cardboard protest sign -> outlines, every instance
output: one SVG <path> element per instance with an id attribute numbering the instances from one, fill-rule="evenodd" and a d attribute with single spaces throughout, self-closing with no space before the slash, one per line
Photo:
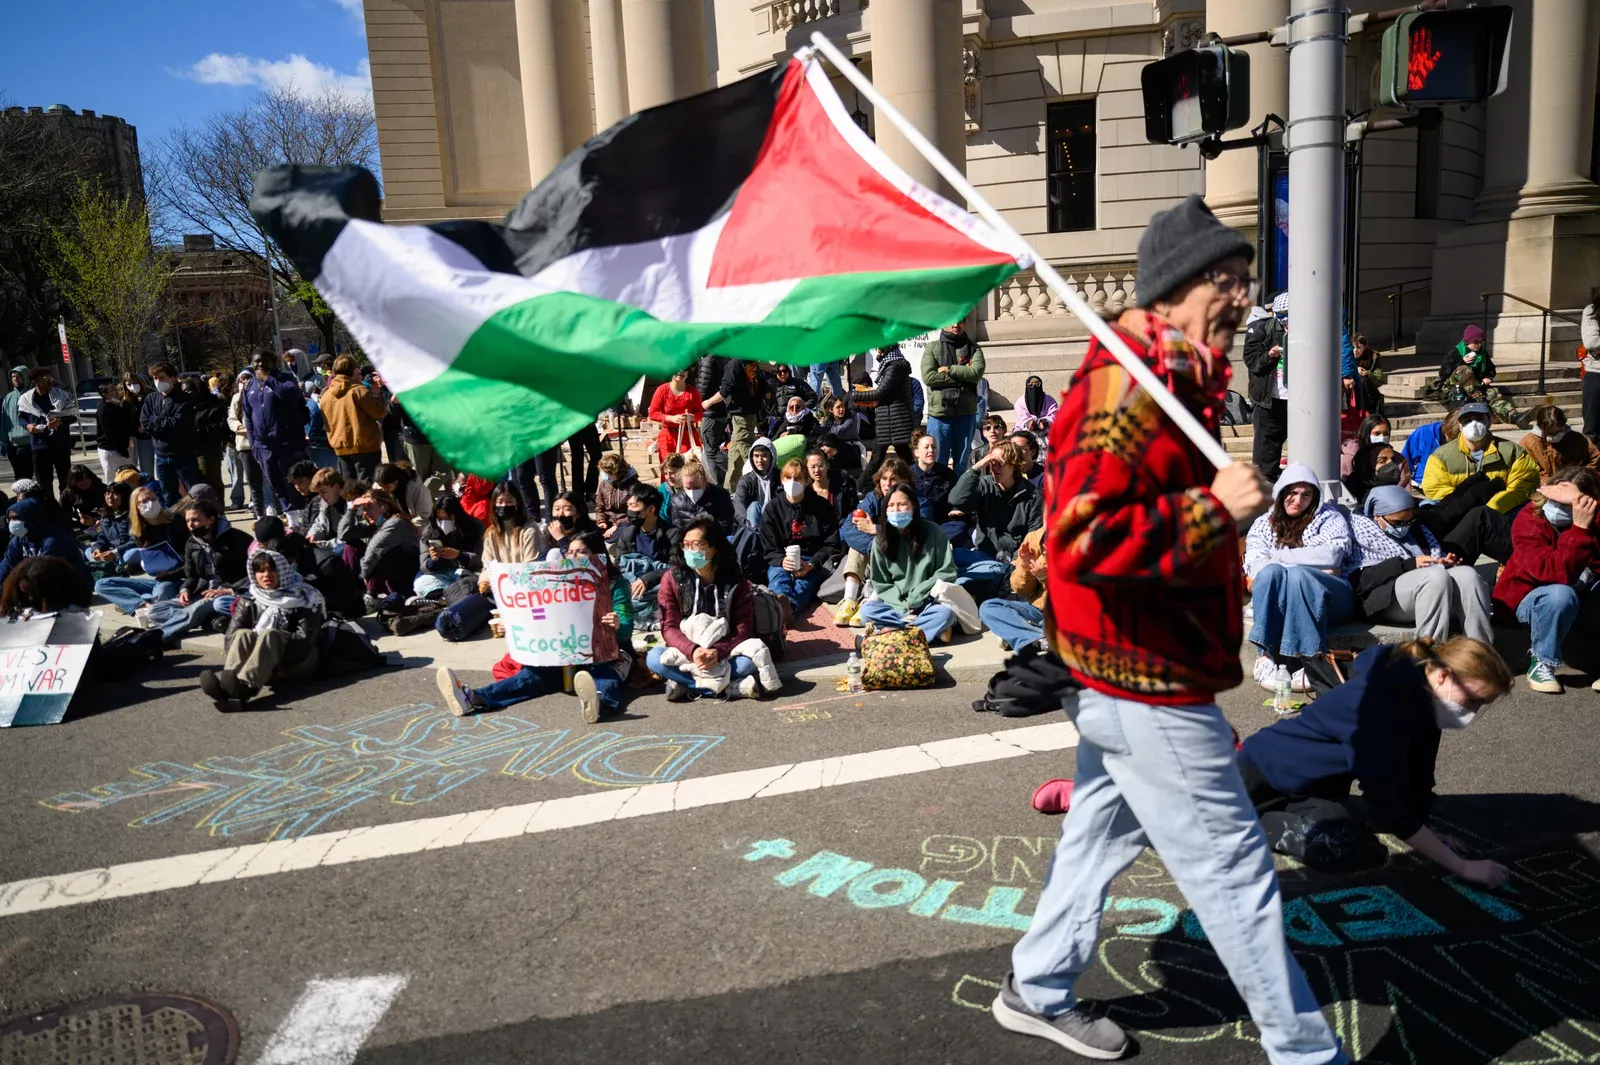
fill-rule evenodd
<path id="1" fill-rule="evenodd" d="M 0 727 L 53 724 L 61 722 L 82 678 L 92 644 L 99 632 L 99 616 L 93 612 L 73 610 L 57 614 L 0 620 Z"/>
<path id="2" fill-rule="evenodd" d="M 587 564 L 563 558 L 556 561 L 517 563 L 487 563 L 485 571 L 504 626 L 508 653 L 513 660 L 531 666 L 581 665 L 615 660 L 618 655 L 615 632 L 601 625 L 600 618 L 612 611 L 609 577 Z"/>

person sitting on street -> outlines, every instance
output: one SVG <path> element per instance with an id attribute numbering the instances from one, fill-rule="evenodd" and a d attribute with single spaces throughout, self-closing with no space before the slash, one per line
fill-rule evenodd
<path id="1" fill-rule="evenodd" d="M 71 467 L 66 485 L 60 496 L 60 505 L 74 523 L 74 528 L 93 528 L 99 523 L 106 485 L 87 465 L 78 464 Z"/>
<path id="2" fill-rule="evenodd" d="M 492 491 L 491 521 L 483 534 L 481 559 L 485 572 L 489 563 L 519 563 L 539 561 L 546 557 L 548 548 L 543 524 L 536 519 L 531 519 L 524 508 L 522 496 L 511 482 L 505 481 Z M 492 590 L 486 572 L 479 575 L 476 594 L 464 597 L 440 610 L 433 620 L 434 629 L 448 642 L 459 642 L 471 638 L 488 625 L 494 606 Z M 504 671 L 508 675 L 518 668 L 508 656 L 501 662 L 513 664 Z"/>
<path id="3" fill-rule="evenodd" d="M 712 484 L 708 472 L 698 458 L 690 457 L 679 472 L 679 489 L 673 493 L 670 505 L 674 530 L 681 531 L 702 515 L 710 515 L 730 536 L 736 527 L 736 510 L 730 493 L 720 485 Z"/>
<path id="4" fill-rule="evenodd" d="M 550 505 L 551 516 L 545 527 L 550 549 L 565 554 L 570 541 L 576 536 L 589 531 L 598 531 L 589 515 L 586 505 L 580 493 L 569 490 L 556 496 Z"/>
<path id="5" fill-rule="evenodd" d="M 653 487 L 637 483 L 629 494 L 627 518 L 620 524 L 614 541 L 618 567 L 629 583 L 635 622 L 642 628 L 652 627 L 656 621 L 656 592 L 663 573 L 671 561 L 673 550 L 672 530 L 660 516 L 661 498 Z"/>
<path id="6" fill-rule="evenodd" d="M 484 526 L 466 513 L 457 496 L 446 493 L 436 500 L 428 521 L 424 523 L 420 535 L 423 546 L 419 572 L 412 587 L 416 596 L 429 598 L 441 595 L 450 585 L 463 578 L 477 575 L 482 569 Z"/>
<path id="7" fill-rule="evenodd" d="M 1527 677 L 1531 691 L 1557 695 L 1565 690 L 1556 675 L 1564 660 L 1564 647 L 1593 589 L 1600 560 L 1600 536 L 1595 521 L 1600 492 L 1600 474 L 1576 465 L 1558 470 L 1516 517 L 1512 526 L 1513 549 L 1500 574 L 1493 593 L 1494 608 L 1502 621 L 1514 620 L 1530 628 L 1531 654 Z"/>
<path id="8" fill-rule="evenodd" d="M 86 610 L 90 601 L 90 590 L 69 563 L 53 556 L 39 555 L 25 558 L 14 567 L 0 585 L 0 618 L 18 618 Z M 99 637 L 95 636 L 95 646 L 99 646 Z"/>
<path id="9" fill-rule="evenodd" d="M 346 544 L 345 561 L 366 582 L 368 599 L 367 606 L 370 610 L 394 609 L 413 594 L 413 587 L 419 568 L 420 544 L 417 530 L 391 493 L 381 488 L 374 488 L 351 503 L 362 510 L 367 524 L 373 531 L 358 555 L 354 545 Z"/>
<path id="10" fill-rule="evenodd" d="M 1539 468 L 1542 480 L 1547 480 L 1558 470 L 1566 467 L 1577 466 L 1600 471 L 1600 449 L 1584 435 L 1569 429 L 1565 412 L 1553 403 L 1534 408 L 1530 413 L 1528 434 L 1519 442 L 1521 447 Z"/>
<path id="11" fill-rule="evenodd" d="M 765 509 L 759 533 L 762 551 L 767 563 L 767 587 L 784 601 L 791 615 L 796 615 L 813 601 L 823 579 L 831 572 L 840 552 L 837 514 L 829 503 L 811 489 L 809 472 L 800 460 L 789 460 L 780 472 L 781 492 L 775 493 Z"/>
<path id="12" fill-rule="evenodd" d="M 1440 445 L 1428 459 L 1422 482 L 1423 493 L 1428 499 L 1440 502 L 1454 497 L 1449 524 L 1459 521 L 1472 506 L 1484 504 L 1506 516 L 1526 502 L 1540 481 L 1540 468 L 1521 447 L 1508 441 L 1496 439 L 1490 432 L 1489 409 L 1483 402 L 1466 403 L 1456 411 L 1461 429 L 1458 440 Z M 1430 527 L 1439 533 L 1440 525 L 1430 521 Z M 1458 490 L 1471 489 L 1468 494 L 1457 496 Z"/>
<path id="13" fill-rule="evenodd" d="M 979 425 L 980 440 L 978 445 L 972 448 L 969 465 L 974 467 L 998 444 L 1008 438 L 1007 429 L 1003 416 L 997 414 L 987 414 L 981 421 Z"/>
<path id="14" fill-rule="evenodd" d="M 957 573 L 949 541 L 937 525 L 919 516 L 915 490 L 906 484 L 891 488 L 884 505 L 885 519 L 876 534 L 869 562 L 869 575 L 874 593 L 861 608 L 861 619 L 878 629 L 898 629 L 914 626 L 922 631 L 930 645 L 941 639 L 948 643 L 957 617 L 953 608 L 932 598 L 936 582 L 954 583 Z"/>
<path id="15" fill-rule="evenodd" d="M 232 527 L 210 497 L 191 500 L 184 509 L 184 517 L 189 534 L 185 547 L 182 583 L 175 599 L 153 603 L 146 613 L 146 625 L 162 630 L 164 644 L 174 645 L 192 628 L 222 631 L 235 603 L 235 585 L 245 582 L 246 561 L 252 542 L 251 536 Z"/>
<path id="16" fill-rule="evenodd" d="M 769 431 L 774 440 L 791 435 L 798 435 L 811 439 L 819 430 L 815 417 L 806 407 L 804 398 L 797 394 L 789 394 L 782 414 L 771 423 Z"/>
<path id="17" fill-rule="evenodd" d="M 186 525 L 174 520 L 178 513 L 163 506 L 155 490 L 148 485 L 131 492 L 129 513 L 129 534 L 137 550 L 133 558 L 124 557 L 124 565 L 139 568 L 135 574 L 102 578 L 94 583 L 94 592 L 118 608 L 121 613 L 132 616 L 144 605 L 176 598 L 182 578 L 183 554 L 188 536 Z"/>
<path id="18" fill-rule="evenodd" d="M 461 683 L 454 671 L 443 666 L 437 670 L 436 681 L 446 706 L 458 717 L 484 710 L 502 709 L 562 689 L 566 669 L 572 669 L 571 686 L 579 702 L 580 715 L 586 724 L 596 724 L 602 717 L 619 713 L 631 660 L 632 613 L 627 584 L 608 557 L 603 536 L 595 529 L 572 538 L 565 555 L 568 559 L 584 563 L 608 575 L 612 609 L 598 620 L 599 625 L 613 632 L 619 656 L 612 660 L 577 667 L 520 665 L 514 674 L 479 688 L 470 688 Z"/>
<path id="19" fill-rule="evenodd" d="M 1352 579 L 1364 613 L 1369 619 L 1416 628 L 1417 637 L 1441 642 L 1459 633 L 1492 645 L 1493 631 L 1489 588 L 1479 573 L 1446 551 L 1430 531 L 1416 521 L 1417 501 L 1398 485 L 1375 488 L 1365 500 L 1364 514 L 1352 517 L 1353 530 L 1360 553 L 1360 569 Z"/>
<path id="20" fill-rule="evenodd" d="M 312 544 L 301 533 L 289 531 L 280 516 L 269 516 L 256 521 L 253 529 L 254 545 L 276 551 L 290 561 L 303 578 L 322 594 L 329 615 L 337 614 L 347 619 L 358 619 L 366 613 L 364 584 L 359 577 L 345 562 L 340 551 Z"/>
<path id="21" fill-rule="evenodd" d="M 740 526 L 754 530 L 760 528 L 762 514 L 775 489 L 781 491 L 773 444 L 769 438 L 760 437 L 751 445 L 746 462 L 747 469 L 739 478 L 732 499 L 735 519 Z"/>
<path id="22" fill-rule="evenodd" d="M 961 475 L 951 493 L 950 505 L 970 518 L 973 548 L 956 549 L 956 561 L 961 574 L 959 580 L 979 602 L 998 590 L 1008 564 L 1027 534 L 1043 525 L 1042 491 L 1022 476 L 1027 458 L 1021 448 L 1009 440 L 1001 440 L 973 467 Z"/>
<path id="23" fill-rule="evenodd" d="M 130 501 L 133 491 L 126 483 L 114 482 L 105 488 L 103 495 L 103 505 L 94 540 L 84 549 L 86 559 L 109 569 L 112 576 L 137 557 L 137 548 L 130 531 Z"/>
<path id="24" fill-rule="evenodd" d="M 913 440 L 913 450 L 916 462 L 910 468 L 920 507 L 921 516 L 939 525 L 954 545 L 957 540 L 965 538 L 966 526 L 957 516 L 952 516 L 949 498 L 957 478 L 949 467 L 937 462 L 937 445 L 931 434 L 922 433 Z"/>
<path id="25" fill-rule="evenodd" d="M 883 503 L 895 486 L 914 484 L 910 467 L 898 457 L 889 457 L 882 462 L 875 473 L 874 488 L 859 501 L 856 508 L 839 524 L 839 537 L 846 551 L 841 567 L 844 574 L 844 595 L 834 617 L 835 624 L 842 627 L 863 625 L 860 612 L 864 586 L 868 577 L 870 557 L 880 527 L 884 522 Z"/>
<path id="26" fill-rule="evenodd" d="M 1237 757 L 1240 772 L 1273 849 L 1329 872 L 1347 872 L 1359 865 L 1384 863 L 1387 849 L 1372 833 L 1387 833 L 1451 873 L 1480 887 L 1497 888 L 1507 883 L 1511 872 L 1493 860 L 1465 858 L 1455 843 L 1428 826 L 1434 802 L 1435 765 L 1443 731 L 1465 729 L 1486 707 L 1509 691 L 1512 676 L 1492 645 L 1462 635 L 1440 643 L 1422 639 L 1394 646 L 1375 646 L 1359 654 L 1345 683 L 1320 696 L 1295 714 L 1245 738 Z M 1366 840 L 1349 838 L 1351 812 Z M 1360 783 L 1360 804 L 1350 804 L 1351 786 Z"/>
<path id="27" fill-rule="evenodd" d="M 812 441 L 812 446 L 820 450 L 827 456 L 831 469 L 839 476 L 849 477 L 856 485 L 858 492 L 863 466 L 863 452 L 861 446 L 853 442 L 842 441 L 832 433 L 819 431 Z"/>
<path id="28" fill-rule="evenodd" d="M 687 461 L 687 455 L 680 453 L 671 455 L 661 461 L 661 480 L 656 489 L 661 498 L 660 517 L 665 520 L 670 519 L 670 501 L 672 494 L 680 488 L 679 478 L 681 471 Z"/>
<path id="29" fill-rule="evenodd" d="M 740 571 L 727 537 L 715 521 L 705 516 L 684 529 L 669 569 L 660 578 L 657 601 L 664 644 L 651 649 L 646 656 L 647 668 L 666 679 L 666 698 L 673 703 L 720 691 L 728 697 L 761 698 L 764 689 L 757 675 L 759 665 L 750 654 L 763 646 L 755 633 L 753 590 Z M 774 692 L 778 687 L 775 670 L 768 678 Z"/>
<path id="30" fill-rule="evenodd" d="M 351 526 L 359 519 L 344 497 L 345 480 L 340 471 L 330 466 L 317 470 L 310 483 L 312 497 L 308 506 L 305 534 L 308 541 L 321 547 L 330 547 L 341 542 Z"/>
<path id="31" fill-rule="evenodd" d="M 1023 451 L 1025 461 L 1023 477 L 1042 492 L 1045 471 L 1041 459 L 1041 449 L 1039 439 L 1034 433 L 1024 430 L 1018 430 L 1011 433 L 1009 439 Z"/>
<path id="32" fill-rule="evenodd" d="M 50 523 L 42 506 L 36 500 L 21 498 L 12 501 L 6 511 L 9 542 L 0 558 L 0 582 L 23 558 L 48 555 L 70 562 L 87 589 L 92 583 L 86 562 L 70 530 Z"/>
<path id="33" fill-rule="evenodd" d="M 614 538 L 618 524 L 627 517 L 627 501 L 629 493 L 635 484 L 641 483 L 637 471 L 620 453 L 609 451 L 598 461 L 599 481 L 596 492 L 595 522 L 608 540 Z"/>
<path id="34" fill-rule="evenodd" d="M 859 502 L 859 494 L 853 481 L 844 475 L 831 473 L 829 457 L 819 448 L 811 448 L 806 452 L 803 460 L 810 478 L 810 489 L 827 502 L 833 510 L 838 523 L 846 520 Z"/>
<path id="35" fill-rule="evenodd" d="M 1029 533 L 1019 547 L 1009 576 L 1010 596 L 989 598 L 979 605 L 978 615 L 981 621 L 1007 648 L 1014 652 L 1035 643 L 1042 652 L 1049 648 L 1044 639 L 1048 567 L 1045 555 L 1045 531 L 1042 527 Z"/>
<path id="36" fill-rule="evenodd" d="M 271 549 L 258 548 L 249 560 L 249 594 L 235 603 L 226 636 L 225 664 L 222 670 L 204 670 L 199 678 L 202 691 L 223 711 L 240 711 L 267 686 L 275 688 L 313 676 L 318 665 L 320 633 L 328 615 L 322 595 L 308 583 L 284 557 Z"/>
<path id="37" fill-rule="evenodd" d="M 1321 503 L 1321 488 L 1315 472 L 1304 464 L 1292 463 L 1285 467 L 1273 488 L 1274 504 L 1270 512 L 1250 526 L 1243 563 L 1252 595 L 1253 625 L 1249 637 L 1261 657 L 1297 672 L 1301 661 L 1326 650 L 1328 629 L 1353 619 L 1358 608 L 1354 591 L 1346 574 L 1356 569 L 1360 558 L 1347 514 L 1333 502 Z M 1264 670 L 1258 658 L 1258 679 Z"/>
<path id="38" fill-rule="evenodd" d="M 409 467 L 393 463 L 386 463 L 378 467 L 375 477 L 375 487 L 382 489 L 393 497 L 408 519 L 419 521 L 432 512 L 432 496 L 427 488 Z"/>
<path id="39" fill-rule="evenodd" d="M 769 395 L 773 408 L 779 417 L 790 408 L 789 399 L 798 397 L 803 408 L 808 408 L 817 402 L 817 394 L 802 376 L 796 374 L 794 366 L 784 363 L 777 363 L 768 384 Z"/>
<path id="40" fill-rule="evenodd" d="M 821 402 L 817 419 L 816 437 L 830 434 L 835 437 L 841 448 L 847 447 L 856 452 L 858 459 L 860 452 L 857 446 L 862 439 L 865 420 L 860 413 L 851 409 L 844 395 L 830 395 Z M 854 467 L 859 468 L 859 460 Z"/>

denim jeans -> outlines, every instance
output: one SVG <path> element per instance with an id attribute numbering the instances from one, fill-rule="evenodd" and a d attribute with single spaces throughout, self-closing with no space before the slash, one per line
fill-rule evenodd
<path id="1" fill-rule="evenodd" d="M 171 644 L 177 641 L 192 628 L 204 625 L 219 615 L 225 617 L 231 616 L 237 597 L 230 594 L 209 599 L 203 598 L 196 599 L 187 607 L 183 607 L 175 600 L 167 601 L 159 613 L 152 611 L 163 634 L 164 642 Z"/>
<path id="2" fill-rule="evenodd" d="M 927 420 L 928 432 L 934 439 L 937 451 L 937 461 L 942 464 L 953 465 L 953 469 L 959 473 L 965 471 L 977 419 L 976 413 L 943 417 L 930 416 Z"/>
<path id="3" fill-rule="evenodd" d="M 307 458 L 316 464 L 319 469 L 324 468 L 340 469 L 340 457 L 330 448 L 325 446 L 307 444 Z"/>
<path id="4" fill-rule="evenodd" d="M 991 599 L 980 604 L 978 613 L 982 623 L 1004 642 L 1013 652 L 1040 640 L 1044 634 L 1044 613 L 1030 603 L 1016 600 Z"/>
<path id="5" fill-rule="evenodd" d="M 1071 808 L 1030 925 L 1012 953 L 1017 990 L 1031 1008 L 1050 1017 L 1076 1006 L 1074 986 L 1079 976 L 1096 964 L 1096 945 L 1109 884 L 1151 844 L 1195 913 L 1259 1029 L 1262 1048 L 1273 1065 L 1321 1065 L 1348 1061 L 1324 1018 L 1285 937 L 1281 897 L 1268 844 L 1236 766 L 1231 728 L 1216 705 L 1169 707 L 1131 702 L 1090 690 L 1082 692 L 1074 721 L 1080 733 Z"/>
<path id="6" fill-rule="evenodd" d="M 747 505 L 745 514 L 747 526 L 753 530 L 759 530 L 761 525 L 764 512 L 764 505 L 758 500 Z"/>
<path id="7" fill-rule="evenodd" d="M 137 466 L 143 478 L 147 481 L 154 479 L 155 460 L 154 441 L 149 437 L 141 439 L 136 437 L 132 442 L 133 450 Z"/>
<path id="8" fill-rule="evenodd" d="M 132 615 L 136 609 L 150 602 L 157 602 L 175 598 L 179 592 L 180 581 L 159 581 L 149 576 L 129 577 L 111 577 L 103 578 L 94 584 L 94 593 L 116 606 L 123 614 Z"/>
<path id="9" fill-rule="evenodd" d="M 797 576 L 779 566 L 768 566 L 767 587 L 775 594 L 788 599 L 792 609 L 797 612 L 812 602 L 825 576 L 820 569 L 814 569 L 804 577 Z"/>
<path id="10" fill-rule="evenodd" d="M 1328 629 L 1352 619 L 1356 610 L 1356 600 L 1350 582 L 1313 567 L 1270 563 L 1259 571 L 1254 582 L 1252 595 L 1254 620 L 1249 639 L 1266 653 L 1292 657 L 1310 657 L 1325 649 Z"/>
<path id="11" fill-rule="evenodd" d="M 953 626 L 956 619 L 954 609 L 941 603 L 930 601 L 914 614 L 900 611 L 882 599 L 872 598 L 862 604 L 860 616 L 865 621 L 870 622 L 880 628 L 899 629 L 914 626 L 921 629 L 930 644 L 934 642 Z"/>
<path id="12" fill-rule="evenodd" d="M 840 365 L 837 361 L 824 364 L 813 364 L 810 368 L 808 375 L 808 382 L 813 392 L 820 397 L 821 393 L 821 384 L 825 374 L 829 384 L 832 396 L 838 397 L 846 395 L 841 382 Z"/>
<path id="13" fill-rule="evenodd" d="M 339 456 L 335 455 L 334 460 L 330 465 L 339 470 L 347 483 L 357 479 L 372 484 L 381 453 L 375 450 L 370 452 Z"/>
<path id="14" fill-rule="evenodd" d="M 246 503 L 246 489 L 248 478 L 243 460 L 237 449 L 231 446 L 225 448 L 224 458 L 229 484 L 229 503 L 232 509 L 242 509 Z"/>
<path id="15" fill-rule="evenodd" d="M 1568 585 L 1546 585 L 1533 589 L 1519 604 L 1516 611 L 1517 621 L 1529 625 L 1533 655 L 1540 661 L 1553 669 L 1563 663 L 1563 642 L 1579 616 L 1581 601 L 1577 591 Z"/>
<path id="16" fill-rule="evenodd" d="M 951 552 L 958 571 L 957 584 L 966 588 L 976 601 L 981 602 L 998 594 L 1010 568 L 1010 564 L 996 559 L 985 552 L 974 548 L 956 548 Z"/>
<path id="17" fill-rule="evenodd" d="M 694 677 L 687 671 L 664 665 L 661 660 L 665 647 L 659 646 L 650 649 L 646 656 L 646 665 L 653 672 L 669 680 L 675 681 L 689 687 L 691 694 L 698 695 L 702 692 L 694 687 Z M 732 673 L 732 682 L 736 683 L 745 677 L 754 675 L 757 670 L 755 662 L 747 656 L 733 656 L 729 661 Z"/>
<path id="18" fill-rule="evenodd" d="M 183 486 L 192 486 L 200 481 L 200 473 L 197 458 L 194 454 L 180 455 L 168 455 L 156 454 L 154 458 L 155 476 L 164 503 L 170 506 L 183 496 Z"/>
<path id="19" fill-rule="evenodd" d="M 489 709 L 500 709 L 547 694 L 562 691 L 564 667 L 556 666 L 541 667 L 523 666 L 519 672 L 503 680 L 493 682 L 483 687 L 469 690 L 472 701 Z M 606 712 L 615 712 L 619 704 L 623 686 L 609 662 L 583 667 L 574 667 L 588 671 L 594 679 L 602 708 Z"/>
<path id="20" fill-rule="evenodd" d="M 413 594 L 423 598 L 434 592 L 442 592 L 463 577 L 472 575 L 468 571 L 459 568 L 442 572 L 429 572 L 425 570 L 418 573 L 413 583 Z"/>

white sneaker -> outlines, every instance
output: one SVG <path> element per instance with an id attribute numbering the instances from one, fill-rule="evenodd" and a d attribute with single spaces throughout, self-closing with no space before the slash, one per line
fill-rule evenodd
<path id="1" fill-rule="evenodd" d="M 150 616 L 152 604 L 146 604 L 137 608 L 132 615 L 134 626 L 143 629 L 150 629 L 158 627 Z"/>
<path id="2" fill-rule="evenodd" d="M 461 717 L 471 713 L 472 705 L 465 686 L 460 683 L 453 670 L 446 667 L 439 667 L 436 673 L 436 680 L 439 691 L 444 700 L 444 706 L 450 710 L 454 716 Z"/>
<path id="3" fill-rule="evenodd" d="M 677 680 L 667 679 L 666 684 L 666 697 L 669 702 L 685 702 L 689 700 L 689 690 L 687 686 Z"/>
<path id="4" fill-rule="evenodd" d="M 753 700 L 761 698 L 762 693 L 757 678 L 752 675 L 739 680 L 736 690 L 739 697 Z"/>
<path id="5" fill-rule="evenodd" d="M 580 670 L 573 673 L 573 690 L 579 700 L 582 719 L 587 724 L 593 725 L 599 720 L 601 705 L 595 680 L 587 670 Z"/>

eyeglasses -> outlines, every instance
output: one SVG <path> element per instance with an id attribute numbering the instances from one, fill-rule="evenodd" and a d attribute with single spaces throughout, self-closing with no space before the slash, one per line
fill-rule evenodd
<path id="1" fill-rule="evenodd" d="M 1219 295 L 1226 297 L 1230 296 L 1248 303 L 1254 303 L 1259 292 L 1259 282 L 1255 279 L 1239 277 L 1224 271 L 1213 270 L 1204 272 L 1201 276 L 1213 285 Z"/>

